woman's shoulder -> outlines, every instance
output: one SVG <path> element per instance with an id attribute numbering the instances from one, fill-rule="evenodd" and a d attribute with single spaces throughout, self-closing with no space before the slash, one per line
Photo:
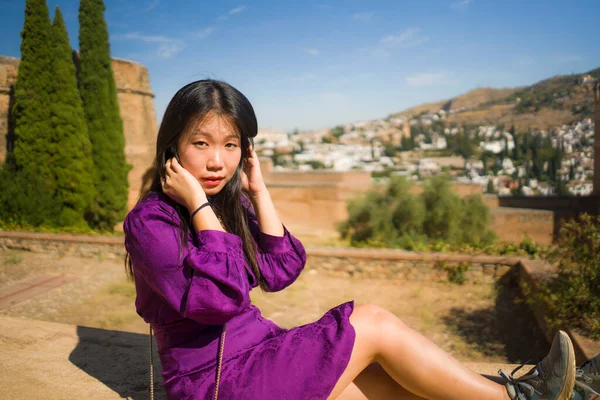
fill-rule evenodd
<path id="1" fill-rule="evenodd" d="M 154 214 L 165 214 L 177 221 L 180 219 L 179 215 L 172 200 L 165 194 L 158 192 L 150 191 L 142 198 L 138 202 L 128 213 L 126 219 L 145 217 Z"/>

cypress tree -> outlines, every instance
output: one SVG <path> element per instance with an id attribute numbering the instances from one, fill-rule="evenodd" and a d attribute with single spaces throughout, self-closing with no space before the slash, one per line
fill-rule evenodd
<path id="1" fill-rule="evenodd" d="M 57 186 L 57 196 L 63 207 L 59 217 L 59 225 L 68 226 L 88 227 L 83 215 L 89 211 L 95 195 L 93 172 L 92 150 L 85 121 L 82 102 L 77 85 L 76 72 L 67 30 L 60 10 L 57 6 L 52 27 L 54 42 L 53 48 L 54 58 L 54 89 L 51 95 L 51 105 L 50 110 L 54 139 L 57 144 L 52 167 Z"/>
<path id="2" fill-rule="evenodd" d="M 55 197 L 56 183 L 51 169 L 56 148 L 50 118 L 50 111 L 53 76 L 52 33 L 48 10 L 45 0 L 27 0 L 25 4 L 25 15 L 24 26 L 21 32 L 21 60 L 14 90 L 14 104 L 11 115 L 11 125 L 14 129 L 14 142 L 11 153 L 7 157 L 2 173 L 3 178 L 0 190 L 3 194 L 0 200 L 3 210 L 1 216 L 3 220 L 11 219 L 15 222 L 26 223 L 34 225 L 56 225 L 56 212 L 61 206 Z"/>
<path id="3" fill-rule="evenodd" d="M 92 146 L 93 161 L 95 166 L 95 183 L 97 194 L 89 221 L 93 227 L 110 231 L 116 223 L 124 219 L 128 195 L 128 186 L 127 173 L 131 167 L 125 162 L 123 126 L 119 110 L 115 83 L 111 63 L 107 26 L 103 14 L 105 7 L 102 0 L 81 0 L 79 11 L 80 30 L 79 34 L 80 50 L 79 86 L 83 102 L 88 131 Z"/>

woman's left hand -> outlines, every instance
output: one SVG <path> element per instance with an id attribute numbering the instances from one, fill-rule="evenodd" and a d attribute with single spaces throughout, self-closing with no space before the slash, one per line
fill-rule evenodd
<path id="1" fill-rule="evenodd" d="M 261 172 L 259 160 L 254 148 L 250 147 L 249 150 L 249 156 L 244 160 L 243 169 L 241 175 L 242 185 L 243 189 L 249 196 L 253 197 L 261 193 L 267 189 Z"/>

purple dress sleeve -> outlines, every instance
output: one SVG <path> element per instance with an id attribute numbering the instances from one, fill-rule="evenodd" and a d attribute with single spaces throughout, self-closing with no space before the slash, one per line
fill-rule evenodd
<path id="1" fill-rule="evenodd" d="M 229 233 L 211 230 L 189 233 L 196 236 L 195 244 L 188 241 L 188 248 L 183 247 L 180 254 L 178 218 L 157 206 L 142 207 L 129 213 L 124 223 L 125 245 L 133 263 L 136 278 L 140 278 L 171 307 L 185 317 L 203 324 L 214 325 L 223 324 L 246 309 L 250 303 L 249 291 L 250 286 L 244 265 L 245 261 L 240 237 Z"/>
<path id="2" fill-rule="evenodd" d="M 302 271 L 306 263 L 306 253 L 304 247 L 300 241 L 289 232 L 284 225 L 284 236 L 273 236 L 260 231 L 257 220 L 250 205 L 249 212 L 248 225 L 251 233 L 258 247 L 257 260 L 262 275 L 270 291 L 275 292 L 282 290 L 294 282 L 298 277 Z"/>

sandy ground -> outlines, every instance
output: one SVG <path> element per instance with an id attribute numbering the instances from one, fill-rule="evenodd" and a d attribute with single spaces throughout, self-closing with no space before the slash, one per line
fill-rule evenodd
<path id="1" fill-rule="evenodd" d="M 358 304 L 373 303 L 388 309 L 405 322 L 463 361 L 513 363 L 542 358 L 549 346 L 536 324 L 526 305 L 520 301 L 515 284 L 509 280 L 501 285 L 466 284 L 462 286 L 451 284 L 397 280 L 384 280 L 330 277 L 313 268 L 309 261 L 307 268 L 294 284 L 279 293 L 262 293 L 256 288 L 251 293 L 252 300 L 261 310 L 264 316 L 287 328 L 312 322 L 333 306 L 352 299 Z M 17 251 L 0 251 L 0 290 L 34 277 L 57 274 L 75 276 L 76 280 L 0 311 L 0 315 L 12 317 L 74 324 L 86 327 L 112 329 L 135 333 L 147 333 L 147 326 L 136 313 L 134 307 L 135 293 L 134 284 L 126 280 L 122 260 L 110 260 L 102 257 L 83 258 Z"/>

